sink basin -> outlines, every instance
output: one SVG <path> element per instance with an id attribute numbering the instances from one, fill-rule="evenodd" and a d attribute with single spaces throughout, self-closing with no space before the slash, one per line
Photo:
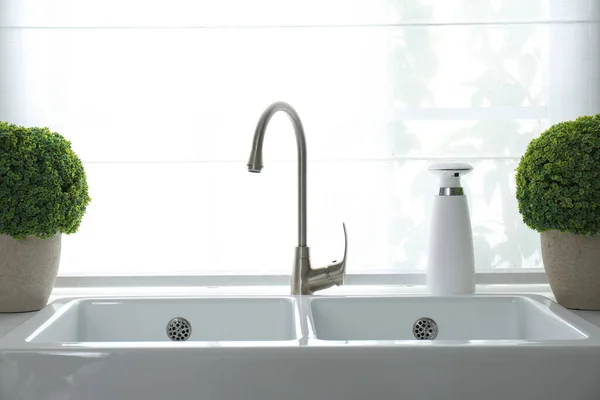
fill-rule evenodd
<path id="1" fill-rule="evenodd" d="M 0 400 L 112 400 L 116 399 L 139 400 L 189 399 L 304 400 L 308 397 L 331 400 L 394 399 L 427 400 L 517 400 L 550 399 L 588 400 L 600 398 L 600 329 L 542 296 L 478 296 L 443 298 L 419 296 L 236 296 L 218 296 L 195 298 L 138 298 L 61 300 L 45 308 L 0 339 Z M 165 326 L 175 317 L 185 318 L 193 327 L 188 341 L 170 341 Z M 414 340 L 413 323 L 420 318 L 430 318 L 437 323 L 438 335 L 432 340 Z"/>
<path id="2" fill-rule="evenodd" d="M 417 326 L 417 335 L 421 332 L 437 334 L 435 343 L 442 341 L 520 341 L 527 340 L 536 341 L 585 339 L 587 336 L 567 321 L 532 298 L 520 296 L 471 296 L 467 297 L 386 297 L 315 298 L 310 301 L 312 325 L 316 338 L 324 340 L 343 341 L 392 341 L 415 340 L 414 324 L 421 319 L 427 318 L 433 320 L 437 326 L 421 327 Z"/>
<path id="3" fill-rule="evenodd" d="M 293 298 L 194 298 L 172 299 L 150 298 L 132 299 L 95 299 L 74 300 L 70 302 L 27 337 L 26 341 L 33 343 L 127 342 L 150 342 L 171 341 L 167 331 L 167 324 L 175 318 L 185 318 L 191 327 L 186 332 L 189 341 L 223 342 L 234 341 L 286 341 L 299 339 L 297 308 Z"/>

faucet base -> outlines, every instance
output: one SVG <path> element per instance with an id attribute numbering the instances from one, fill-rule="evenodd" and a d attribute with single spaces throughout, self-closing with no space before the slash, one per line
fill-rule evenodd
<path id="1" fill-rule="evenodd" d="M 297 246 L 295 249 L 295 254 L 292 274 L 291 283 L 291 295 L 309 295 L 314 293 L 308 288 L 308 286 L 306 277 L 311 269 L 310 265 L 309 250 L 308 246 Z"/>

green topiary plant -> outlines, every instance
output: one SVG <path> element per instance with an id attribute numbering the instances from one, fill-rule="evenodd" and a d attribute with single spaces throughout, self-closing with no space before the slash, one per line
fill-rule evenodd
<path id="1" fill-rule="evenodd" d="M 580 117 L 575 120 L 556 124 L 531 141 L 516 170 L 516 194 L 520 212 L 526 225 L 539 232 L 551 230 L 586 235 L 594 235 L 600 233 L 600 114 L 593 116 Z"/>
<path id="2" fill-rule="evenodd" d="M 85 171 L 80 160 L 71 148 L 70 142 L 58 133 L 51 132 L 48 128 L 27 128 L 10 124 L 5 122 L 0 122 L 0 234 L 9 235 L 16 239 L 22 239 L 33 234 L 40 238 L 49 238 L 58 233 L 70 234 L 76 232 L 90 200 Z"/>

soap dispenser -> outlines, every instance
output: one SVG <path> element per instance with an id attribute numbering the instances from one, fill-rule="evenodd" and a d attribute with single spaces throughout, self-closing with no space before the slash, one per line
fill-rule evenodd
<path id="1" fill-rule="evenodd" d="M 439 176 L 440 181 L 439 194 L 434 196 L 431 218 L 427 268 L 427 286 L 432 295 L 466 295 L 475 293 L 475 282 L 474 259 L 472 232 L 467 198 L 461 185 L 460 178 L 473 169 L 471 165 L 462 163 L 440 163 L 429 166 L 429 170 Z"/>

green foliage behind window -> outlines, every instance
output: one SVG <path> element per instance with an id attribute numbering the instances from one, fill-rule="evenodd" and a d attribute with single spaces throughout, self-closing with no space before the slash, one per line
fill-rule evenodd
<path id="1" fill-rule="evenodd" d="M 531 141 L 517 168 L 516 180 L 518 205 L 524 221 L 529 227 L 539 232 L 553 230 L 588 235 L 600 234 L 600 114 L 593 116 L 580 117 L 573 121 L 562 122 L 551 127 L 538 138 Z"/>
<path id="2" fill-rule="evenodd" d="M 40 238 L 49 238 L 58 233 L 70 234 L 76 232 L 90 200 L 85 172 L 81 161 L 72 150 L 70 143 L 59 134 L 52 132 L 47 128 L 27 128 L 10 124 L 5 122 L 0 122 L 0 234 L 7 234 L 19 240 L 33 234 Z"/>

